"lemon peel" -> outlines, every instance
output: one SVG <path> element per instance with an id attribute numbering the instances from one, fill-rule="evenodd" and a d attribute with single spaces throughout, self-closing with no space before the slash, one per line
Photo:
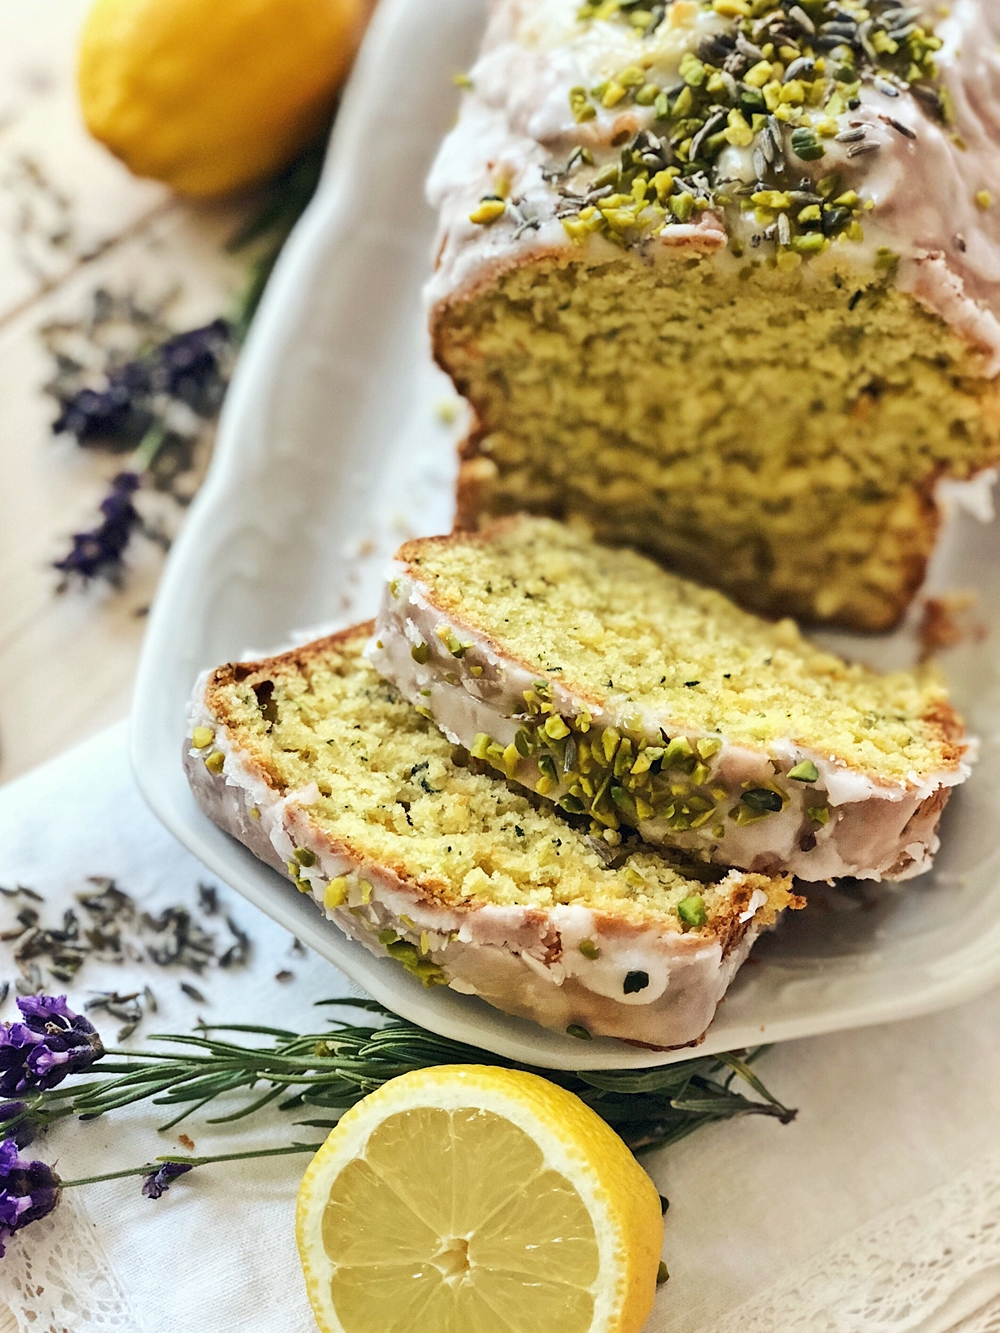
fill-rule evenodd
<path id="1" fill-rule="evenodd" d="M 268 177 L 284 165 L 322 129 L 358 45 L 372 0 L 152 0 L 95 0 L 81 35 L 77 73 L 81 107 L 88 129 L 138 175 L 157 178 L 185 195 L 208 197 L 230 193 Z"/>

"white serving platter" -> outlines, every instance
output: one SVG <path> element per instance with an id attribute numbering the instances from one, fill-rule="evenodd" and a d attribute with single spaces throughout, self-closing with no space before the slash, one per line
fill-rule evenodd
<path id="1" fill-rule="evenodd" d="M 169 561 L 150 620 L 132 718 L 132 760 L 142 792 L 162 821 L 208 867 L 391 1009 L 439 1033 L 507 1056 L 554 1068 L 644 1067 L 689 1057 L 691 1050 L 662 1054 L 606 1040 L 585 1043 L 503 1015 L 481 1002 L 443 988 L 425 989 L 390 960 L 378 960 L 347 939 L 308 900 L 200 814 L 180 767 L 185 705 L 199 669 L 289 642 L 300 627 L 348 624 L 373 614 L 382 570 L 404 536 L 448 530 L 460 416 L 446 424 L 454 393 L 430 361 L 419 290 L 429 270 L 434 219 L 423 198 L 423 178 L 458 105 L 453 77 L 473 61 L 487 0 L 382 0 L 345 97 L 321 188 L 280 259 L 228 395 L 212 467 Z M 816 891 L 809 907 L 759 943 L 726 997 L 699 1053 L 708 1053 L 910 1017 L 958 1003 L 1000 982 L 1000 682 L 995 647 L 1000 615 L 1000 527 L 956 512 L 934 565 L 930 588 L 973 590 L 984 633 L 948 654 L 946 664 L 957 702 L 984 743 L 975 775 L 946 811 L 943 849 L 934 872 L 900 890 L 862 886 Z M 843 651 L 884 666 L 912 660 L 915 638 L 905 633 L 879 640 L 830 639 Z"/>

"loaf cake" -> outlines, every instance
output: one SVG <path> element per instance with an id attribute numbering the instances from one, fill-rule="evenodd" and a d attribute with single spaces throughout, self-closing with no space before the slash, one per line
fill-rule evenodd
<path id="1" fill-rule="evenodd" d="M 938 846 L 937 825 L 951 790 L 967 776 L 970 745 L 940 683 L 928 672 L 879 673 L 846 662 L 803 639 L 793 621 L 767 622 L 737 607 L 719 592 L 688 582 L 631 550 L 600 546 L 586 534 L 550 519 L 516 515 L 477 532 L 407 542 L 384 592 L 370 655 L 376 667 L 413 703 L 429 711 L 448 736 L 510 778 L 593 822 L 595 831 L 615 842 L 623 828 L 636 827 L 648 843 L 679 847 L 696 857 L 763 873 L 791 872 L 813 882 L 841 876 L 903 881 L 927 869 Z"/>
<path id="2" fill-rule="evenodd" d="M 940 478 L 972 479 L 1000 460 L 1000 9 L 995 0 L 905 4 L 900 0 L 495 0 L 482 56 L 468 76 L 459 121 L 443 145 L 429 185 L 442 220 L 429 296 L 434 353 L 477 415 L 461 469 L 458 518 L 465 527 L 514 510 L 585 517 L 602 540 L 641 547 L 683 574 L 719 586 L 750 609 L 870 631 L 894 626 L 919 586 L 940 525 L 934 487 Z"/>
<path id="3" fill-rule="evenodd" d="M 661 1048 L 698 1041 L 758 932 L 785 907 L 799 905 L 786 878 L 684 867 L 634 839 L 613 848 L 539 798 L 529 798 L 451 744 L 428 717 L 405 701 L 362 656 L 373 629 L 370 623 L 266 661 L 225 665 L 201 677 L 191 706 L 185 763 L 195 797 L 208 815 L 291 881 L 288 889 L 307 893 L 346 934 L 424 982 L 479 996 L 498 1008 L 579 1037 L 613 1036 Z"/>

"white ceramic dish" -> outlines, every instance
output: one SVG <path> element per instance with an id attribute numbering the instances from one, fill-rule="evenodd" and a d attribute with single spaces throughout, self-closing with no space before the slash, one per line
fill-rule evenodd
<path id="1" fill-rule="evenodd" d="M 453 76 L 472 61 L 484 17 L 486 0 L 382 0 L 344 102 L 321 189 L 280 260 L 229 394 L 212 468 L 169 562 L 150 621 L 132 717 L 132 758 L 141 789 L 165 825 L 212 870 L 393 1010 L 442 1034 L 548 1067 L 639 1067 L 685 1058 L 689 1050 L 665 1055 L 606 1041 L 584 1043 L 504 1016 L 475 999 L 421 986 L 389 960 L 378 960 L 348 940 L 284 880 L 203 817 L 189 793 L 180 761 L 186 699 L 199 669 L 289 641 L 297 627 L 349 623 L 373 613 L 382 568 L 405 534 L 444 531 L 450 525 L 454 448 L 461 422 L 444 425 L 440 406 L 457 401 L 429 359 L 419 290 L 428 270 L 434 220 L 422 198 L 425 173 L 457 104 Z M 933 873 L 897 892 L 866 887 L 818 892 L 810 909 L 761 942 L 733 985 L 700 1051 L 706 1053 L 913 1016 L 966 999 L 1000 981 L 1000 684 L 991 634 L 948 655 L 957 700 L 983 741 L 981 764 L 946 812 L 944 847 Z M 1000 527 L 957 514 L 932 572 L 933 587 L 976 589 L 979 616 L 989 631 L 1000 622 Z M 836 646 L 882 665 L 912 657 L 912 635 L 877 641 L 840 638 Z"/>

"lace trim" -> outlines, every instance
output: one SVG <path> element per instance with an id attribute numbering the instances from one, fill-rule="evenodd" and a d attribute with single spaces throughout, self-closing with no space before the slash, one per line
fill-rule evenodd
<path id="1" fill-rule="evenodd" d="M 700 1333 L 866 1333 L 1000 1333 L 1000 1157 L 985 1160 L 942 1187 L 885 1214 L 851 1234 L 839 1246 L 701 1330 Z"/>
<path id="2" fill-rule="evenodd" d="M 64 1193 L 54 1213 L 14 1236 L 8 1244 L 0 1275 L 0 1296 L 10 1307 L 21 1333 L 142 1333 L 142 1329 L 100 1244 L 96 1229 L 72 1191 Z"/>
<path id="3" fill-rule="evenodd" d="M 851 1233 L 840 1245 L 760 1295 L 703 1328 L 702 1333 L 906 1333 L 1000 1333 L 1000 1155 L 996 1155 L 943 1186 Z M 82 1204 L 67 1193 L 55 1213 L 12 1239 L 2 1266 L 2 1294 L 17 1319 L 19 1333 L 142 1333 L 142 1327 L 107 1259 L 97 1233 Z"/>

